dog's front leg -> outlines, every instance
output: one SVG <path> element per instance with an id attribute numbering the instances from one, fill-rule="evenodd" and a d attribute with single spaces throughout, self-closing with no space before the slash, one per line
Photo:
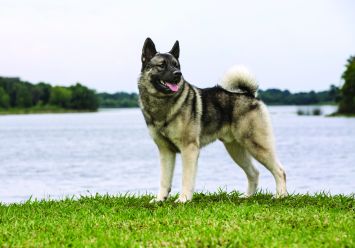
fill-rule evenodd
<path id="1" fill-rule="evenodd" d="M 182 190 L 180 195 L 176 202 L 183 203 L 184 203 L 191 200 L 192 198 L 195 186 L 195 182 L 197 171 L 197 165 L 199 154 L 199 148 L 197 144 L 195 143 L 190 143 L 182 148 L 181 152 L 183 169 L 182 182 Z"/>
<path id="2" fill-rule="evenodd" d="M 157 202 L 164 201 L 166 200 L 171 190 L 172 180 L 175 164 L 175 160 L 176 154 L 168 149 L 166 148 L 159 148 L 160 158 L 160 188 L 157 197 L 152 200 L 151 199 L 151 203 Z"/>

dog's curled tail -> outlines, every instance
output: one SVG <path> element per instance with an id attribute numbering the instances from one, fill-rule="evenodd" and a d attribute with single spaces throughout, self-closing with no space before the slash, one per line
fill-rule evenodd
<path id="1" fill-rule="evenodd" d="M 254 77 L 248 70 L 245 66 L 237 65 L 229 69 L 225 74 L 222 80 L 222 82 L 221 86 L 225 89 L 231 92 L 246 92 L 256 97 L 256 93 L 258 89 L 258 85 L 255 78 Z"/>

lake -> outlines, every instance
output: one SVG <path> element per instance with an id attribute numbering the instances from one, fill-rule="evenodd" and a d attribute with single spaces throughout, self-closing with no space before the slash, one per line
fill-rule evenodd
<path id="1" fill-rule="evenodd" d="M 30 198 L 45 199 L 58 199 L 68 196 L 78 196 L 98 193 L 102 194 L 137 193 L 154 193 L 158 190 L 159 176 L 158 153 L 154 143 L 150 138 L 141 113 L 139 109 L 108 109 L 93 113 L 53 114 L 14 115 L 0 116 L 0 201 L 5 203 L 22 202 Z M 269 108 L 276 138 L 276 145 L 279 157 L 286 169 L 288 189 L 289 193 L 312 193 L 324 191 L 333 194 L 350 194 L 355 192 L 355 118 L 315 116 L 299 116 L 295 113 L 301 107 L 291 106 L 274 106 Z M 245 191 L 247 181 L 244 173 L 229 157 L 220 141 L 208 146 L 201 151 L 196 187 L 198 191 L 215 191 L 219 189 Z M 275 192 L 275 183 L 270 173 L 259 164 L 256 164 L 260 171 L 260 187 L 264 190 Z M 181 160 L 178 156 L 173 185 L 173 193 L 178 193 L 181 182 Z M 333 112 L 336 108 L 332 106 L 321 106 L 324 114 Z"/>

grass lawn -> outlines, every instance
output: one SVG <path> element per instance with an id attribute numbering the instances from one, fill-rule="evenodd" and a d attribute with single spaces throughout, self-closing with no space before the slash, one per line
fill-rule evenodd
<path id="1" fill-rule="evenodd" d="M 295 195 L 280 199 L 273 199 L 271 195 L 265 194 L 258 194 L 248 199 L 241 198 L 237 192 L 231 193 L 220 192 L 207 194 L 199 193 L 195 194 L 193 201 L 186 204 L 176 204 L 172 202 L 176 196 L 164 203 L 154 204 L 149 204 L 150 196 L 103 196 L 99 195 L 77 199 L 67 199 L 59 201 L 29 201 L 22 204 L 0 205 L 0 247 L 47 247 L 60 246 L 131 247 L 220 247 L 355 247 L 355 196 L 329 196 L 322 194 L 312 196 L 306 195 Z"/>

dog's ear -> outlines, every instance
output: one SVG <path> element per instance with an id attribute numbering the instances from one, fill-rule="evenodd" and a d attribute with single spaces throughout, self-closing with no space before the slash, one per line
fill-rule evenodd
<path id="1" fill-rule="evenodd" d="M 143 64 L 145 64 L 149 62 L 155 55 L 157 52 L 154 44 L 152 40 L 148 37 L 145 41 L 143 46 L 141 59 Z"/>
<path id="2" fill-rule="evenodd" d="M 179 59 L 180 50 L 179 45 L 179 41 L 176 41 L 169 53 L 175 57 L 177 59 Z"/>

